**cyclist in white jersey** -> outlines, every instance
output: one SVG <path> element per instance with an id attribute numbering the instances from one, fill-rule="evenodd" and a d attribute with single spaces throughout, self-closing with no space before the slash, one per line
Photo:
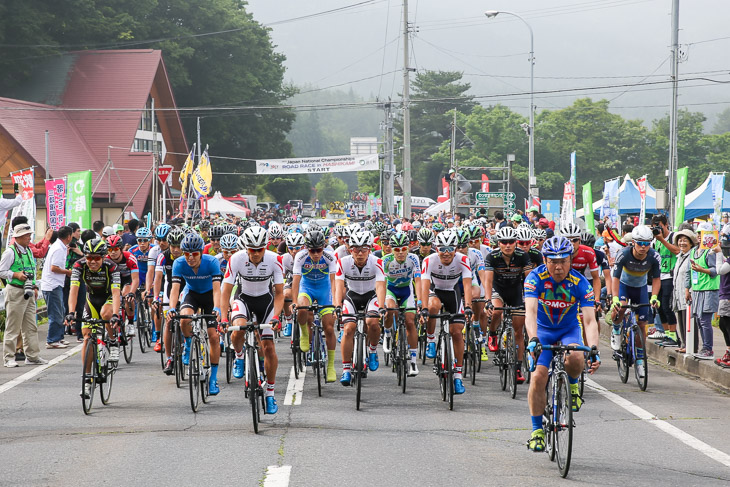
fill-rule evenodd
<path id="1" fill-rule="evenodd" d="M 303 249 L 305 241 L 304 236 L 300 233 L 290 233 L 285 236 L 285 241 L 287 248 L 287 252 L 278 256 L 279 261 L 283 267 L 285 283 L 284 288 L 284 296 L 285 300 L 284 307 L 284 311 L 285 323 L 283 331 L 283 336 L 291 336 L 292 330 L 291 331 L 293 317 L 292 308 L 292 274 L 294 259 L 297 253 Z"/>
<path id="2" fill-rule="evenodd" d="M 468 256 L 471 269 L 472 269 L 472 298 L 480 298 L 485 295 L 484 288 L 484 283 L 486 279 L 486 272 L 483 254 L 479 248 L 480 244 L 480 239 L 478 235 L 481 228 L 475 225 L 464 231 L 465 234 L 457 247 L 457 252 Z M 473 304 L 474 306 L 474 314 L 473 318 L 474 322 L 479 324 L 479 332 L 478 340 L 483 342 L 483 336 L 487 329 L 487 315 L 484 311 L 485 306 L 485 302 L 477 302 Z M 482 347 L 480 361 L 488 361 L 487 347 Z"/>
<path id="3" fill-rule="evenodd" d="M 334 253 L 337 259 L 340 259 L 349 255 L 349 241 L 351 237 L 351 233 L 350 228 L 342 225 L 340 225 L 335 227 L 335 233 L 339 246 L 335 249 Z"/>

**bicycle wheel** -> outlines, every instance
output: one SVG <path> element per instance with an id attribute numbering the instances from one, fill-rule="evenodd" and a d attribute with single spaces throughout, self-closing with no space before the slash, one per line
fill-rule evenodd
<path id="1" fill-rule="evenodd" d="M 113 381 L 116 369 L 116 365 L 111 365 L 108 361 L 101 369 L 99 375 L 99 387 L 102 404 L 107 405 L 109 402 Z"/>
<path id="2" fill-rule="evenodd" d="M 88 382 L 90 385 L 89 397 L 87 397 L 82 393 L 82 406 L 84 414 L 89 415 L 93 402 L 94 395 L 97 382 L 98 365 L 97 362 L 97 350 L 95 341 L 90 338 L 87 341 L 87 346 L 82 365 L 82 392 L 85 390 L 85 386 Z M 87 373 L 87 365 L 89 371 Z"/>
<path id="3" fill-rule="evenodd" d="M 418 350 L 418 358 L 422 359 L 422 364 L 425 365 L 425 361 L 426 335 L 425 326 L 419 323 L 418 326 L 418 346 L 417 344 Z"/>
<path id="4" fill-rule="evenodd" d="M 447 397 L 447 387 L 446 380 L 447 374 L 446 367 L 446 363 L 444 355 L 444 339 L 440 334 L 438 341 L 435 359 L 436 363 L 434 367 L 439 379 L 439 383 L 440 393 L 442 401 L 446 401 Z"/>
<path id="5" fill-rule="evenodd" d="M 481 359 L 482 349 L 484 345 L 481 341 L 477 340 L 476 345 L 476 356 L 477 372 L 481 372 Z"/>
<path id="6" fill-rule="evenodd" d="M 584 353 L 584 366 L 582 370 L 581 369 L 581 374 L 579 378 L 579 395 L 582 399 L 584 390 L 585 382 L 587 374 L 586 369 L 587 371 L 587 358 L 585 352 Z"/>
<path id="7" fill-rule="evenodd" d="M 406 383 L 409 370 L 410 353 L 406 337 L 406 333 L 405 326 L 402 325 L 399 330 L 400 356 L 400 372 L 402 376 L 402 393 L 406 393 Z"/>
<path id="8" fill-rule="evenodd" d="M 507 380 L 511 397 L 514 399 L 516 395 L 516 390 L 517 354 L 515 346 L 514 332 L 512 327 L 508 327 L 506 331 L 505 356 L 507 364 Z"/>
<path id="9" fill-rule="evenodd" d="M 161 347 L 159 354 L 161 366 L 164 371 L 166 356 L 166 348 L 164 342 L 164 335 L 166 324 L 162 321 L 162 329 L 158 335 L 158 340 L 160 341 Z"/>
<path id="10" fill-rule="evenodd" d="M 142 354 L 146 352 L 147 343 L 149 340 L 148 331 L 149 333 L 148 324 L 148 315 L 146 309 L 144 305 L 138 305 L 138 314 L 137 327 L 139 347 Z"/>
<path id="11" fill-rule="evenodd" d="M 529 344 L 528 339 L 527 333 L 525 331 L 524 336 L 523 354 L 522 367 L 522 372 L 525 379 L 525 383 L 529 384 L 531 380 L 531 373 L 529 365 L 528 357 L 528 353 L 526 352 L 528 344 Z"/>
<path id="12" fill-rule="evenodd" d="M 300 369 L 301 365 L 301 353 L 299 347 L 300 330 L 298 322 L 294 320 L 292 327 L 291 349 L 293 357 L 295 379 L 299 378 Z"/>
<path id="13" fill-rule="evenodd" d="M 570 466 L 572 450 L 573 423 L 572 418 L 572 402 L 567 373 L 561 372 L 557 379 L 556 408 L 557 416 L 554 421 L 555 427 L 555 447 L 558 466 L 560 473 L 563 478 L 567 476 Z"/>
<path id="14" fill-rule="evenodd" d="M 364 371 L 364 335 L 356 332 L 355 341 L 355 353 L 356 359 L 355 363 L 356 389 L 356 410 L 360 410 L 362 383 L 362 378 Z"/>
<path id="15" fill-rule="evenodd" d="M 395 328 L 391 326 L 391 335 L 390 339 L 391 343 L 391 353 L 383 353 L 384 359 L 384 363 L 385 367 L 392 365 L 394 372 L 395 370 L 395 362 L 392 358 L 392 351 L 395 347 L 394 348 L 395 334 Z M 384 330 L 381 334 L 381 340 L 384 345 L 385 339 Z"/>
<path id="16" fill-rule="evenodd" d="M 447 395 L 449 410 L 453 410 L 454 404 L 454 363 L 453 358 L 451 355 L 451 336 L 447 334 L 444 344 L 445 346 L 444 358 L 445 357 L 446 372 L 445 376 L 447 384 Z"/>
<path id="17" fill-rule="evenodd" d="M 495 355 L 495 365 L 499 365 L 500 373 L 500 383 L 502 391 L 506 390 L 508 382 L 507 378 L 508 376 L 508 366 L 505 343 L 506 339 L 506 328 L 503 328 L 501 332 L 498 336 L 498 349 Z"/>
<path id="18" fill-rule="evenodd" d="M 226 368 L 226 382 L 229 383 L 231 382 L 232 374 L 232 369 L 234 364 L 235 358 L 235 352 L 231 340 L 231 332 L 226 332 L 225 337 L 225 342 Z"/>
<path id="19" fill-rule="evenodd" d="M 183 339 L 178 321 L 173 324 L 173 333 L 172 340 L 173 338 L 172 355 L 177 389 L 180 388 L 181 384 L 184 380 L 182 360 L 181 356 L 183 344 Z"/>
<path id="20" fill-rule="evenodd" d="M 200 341 L 200 359 L 201 357 L 200 374 L 201 396 L 203 403 L 207 403 L 209 396 L 210 370 L 210 353 L 209 342 L 207 337 L 207 333 L 203 332 L 205 337 Z"/>
<path id="21" fill-rule="evenodd" d="M 189 372 L 188 376 L 190 401 L 191 407 L 193 412 L 197 412 L 199 407 L 200 395 L 200 374 L 201 368 L 200 345 L 198 337 L 194 336 L 191 341 L 189 364 Z"/>
<path id="22" fill-rule="evenodd" d="M 632 334 L 635 339 L 633 348 L 634 352 L 634 357 L 633 364 L 636 379 L 641 391 L 645 391 L 647 389 L 648 381 L 648 361 L 647 363 L 645 344 L 643 334 L 638 325 L 634 325 L 632 329 L 633 330 Z M 636 357 L 639 347 L 643 352 L 643 358 L 640 365 L 637 357 Z M 641 376 L 643 371 L 643 378 Z"/>
<path id="23" fill-rule="evenodd" d="M 320 342 L 321 337 L 317 327 L 313 327 L 313 332 L 311 348 L 310 348 L 312 355 L 312 365 L 315 370 L 317 381 L 318 396 L 322 396 L 322 354 Z"/>
<path id="24" fill-rule="evenodd" d="M 127 364 L 131 363 L 134 347 L 133 343 L 135 338 L 131 336 L 126 336 L 126 344 L 123 345 L 123 353 L 125 361 Z"/>
<path id="25" fill-rule="evenodd" d="M 619 351 L 614 353 L 617 360 L 618 373 L 622 383 L 627 383 L 629 375 L 629 362 L 628 357 L 631 352 L 632 347 L 629 346 L 625 338 L 625 334 L 622 330 L 621 339 L 621 346 Z"/>
<path id="26" fill-rule="evenodd" d="M 250 402 L 252 411 L 252 417 L 254 432 L 258 435 L 259 427 L 259 419 L 260 419 L 258 395 L 257 391 L 259 387 L 256 355 L 254 347 L 247 347 L 246 354 L 246 361 L 248 389 L 248 398 Z"/>
<path id="27" fill-rule="evenodd" d="M 475 386 L 477 367 L 477 360 L 481 360 L 477 354 L 476 337 L 474 328 L 470 326 L 467 336 L 467 355 L 464 361 L 464 371 L 470 371 L 471 375 L 471 384 Z"/>
<path id="28" fill-rule="evenodd" d="M 553 394 L 554 376 L 550 371 L 546 385 L 546 404 L 543 416 L 543 430 L 545 434 L 546 451 L 548 454 L 550 461 L 554 461 L 555 457 L 555 445 L 554 422 L 554 418 L 553 414 L 554 408 Z"/>

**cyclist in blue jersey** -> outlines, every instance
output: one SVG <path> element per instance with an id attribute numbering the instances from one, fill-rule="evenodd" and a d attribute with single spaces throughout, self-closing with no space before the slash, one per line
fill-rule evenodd
<path id="1" fill-rule="evenodd" d="M 597 348 L 599 340 L 598 327 L 595 314 L 595 302 L 593 288 L 584 276 L 571 268 L 573 248 L 571 242 L 566 237 L 556 236 L 545 241 L 542 252 L 546 262 L 530 272 L 524 283 L 526 315 L 525 327 L 531 339 L 527 349 L 537 361 L 530 384 L 528 400 L 532 423 L 532 434 L 528 442 L 528 449 L 541 452 L 545 447 L 545 434 L 542 423 L 543 412 L 546 405 L 546 387 L 548 376 L 548 367 L 552 359 L 552 351 L 541 351 L 541 343 L 552 345 L 559 342 L 565 345 L 583 345 L 581 326 L 577 314 L 582 312 L 588 344 L 594 349 L 591 355 L 591 373 L 598 369 L 600 362 Z M 569 376 L 574 411 L 580 410 L 581 402 L 577 381 L 584 366 L 584 357 L 582 353 L 571 353 L 566 356 L 565 369 Z"/>
<path id="2" fill-rule="evenodd" d="M 298 307 L 308 307 L 316 300 L 319 306 L 325 306 L 332 305 L 332 293 L 337 266 L 335 256 L 324 249 L 326 243 L 324 234 L 318 230 L 308 232 L 305 241 L 306 249 L 300 251 L 294 259 L 292 271 L 292 296 L 296 296 Z M 320 311 L 321 320 L 328 352 L 328 362 L 326 378 L 326 382 L 333 382 L 337 379 L 334 364 L 336 343 L 333 308 L 328 308 Z M 305 310 L 297 310 L 297 319 L 301 329 L 300 339 L 300 349 L 305 352 L 310 349 L 310 327 L 312 323 L 313 314 Z"/>
<path id="3" fill-rule="evenodd" d="M 183 251 L 184 259 L 175 259 L 172 268 L 172 287 L 170 293 L 170 309 L 167 316 L 172 320 L 177 314 L 177 306 L 180 298 L 181 286 L 184 279 L 186 293 L 181 304 L 180 313 L 182 317 L 180 321 L 182 332 L 185 338 L 185 346 L 182 361 L 185 366 L 189 363 L 191 335 L 191 326 L 189 318 L 184 320 L 184 316 L 196 314 L 199 309 L 202 314 L 210 314 L 215 313 L 220 321 L 220 312 L 221 286 L 222 276 L 218 260 L 212 255 L 203 254 L 204 241 L 197 233 L 190 233 L 182 240 L 181 247 Z M 216 395 L 220 392 L 217 381 L 217 375 L 220 352 L 220 346 L 216 318 L 207 321 L 207 330 L 210 342 L 210 372 L 209 391 L 210 395 Z"/>

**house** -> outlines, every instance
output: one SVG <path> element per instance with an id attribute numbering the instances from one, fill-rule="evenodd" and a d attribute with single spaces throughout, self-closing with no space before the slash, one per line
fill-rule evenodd
<path id="1" fill-rule="evenodd" d="M 101 219 L 108 223 L 116 222 L 123 209 L 141 215 L 151 207 L 152 181 L 157 177 L 151 174 L 153 146 L 161 155 L 161 163 L 174 166 L 175 174 L 179 172 L 189 151 L 161 51 L 149 49 L 133 50 L 106 50 L 73 52 L 53 58 L 35 67 L 28 82 L 9 93 L 0 93 L 0 175 L 5 194 L 12 192 L 10 173 L 30 167 L 35 167 L 35 191 L 39 211 L 37 215 L 38 233 L 45 227 L 45 179 L 60 177 L 72 172 L 91 169 L 94 193 L 92 219 Z M 152 105 L 157 126 L 153 127 Z M 177 175 L 172 183 L 179 188 Z M 49 159 L 46 165 L 46 147 Z"/>

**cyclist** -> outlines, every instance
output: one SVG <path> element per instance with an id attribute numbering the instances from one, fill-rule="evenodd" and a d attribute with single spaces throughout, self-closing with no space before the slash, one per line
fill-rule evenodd
<path id="1" fill-rule="evenodd" d="M 132 246 L 128 251 L 137 259 L 137 263 L 139 270 L 139 288 L 148 289 L 146 280 L 148 275 L 148 269 L 149 257 L 153 235 L 149 228 L 142 227 L 137 230 L 136 235 L 137 245 Z M 127 326 L 127 336 L 134 336 L 135 332 L 133 322 L 129 321 L 131 326 Z M 128 319 L 133 320 L 135 314 L 131 314 Z"/>
<path id="2" fill-rule="evenodd" d="M 337 259 L 340 259 L 349 255 L 349 242 L 351 234 L 350 228 L 343 225 L 339 225 L 334 228 L 335 233 L 339 246 L 335 249 L 334 254 Z"/>
<path id="3" fill-rule="evenodd" d="M 435 252 L 433 248 L 433 242 L 435 238 L 435 234 L 431 229 L 427 228 L 422 228 L 418 233 L 419 250 L 416 255 L 419 260 L 419 263 L 422 265 L 424 259 Z"/>
<path id="4" fill-rule="evenodd" d="M 465 255 L 456 256 L 455 251 L 458 238 L 454 231 L 443 231 L 436 237 L 435 242 L 437 249 L 437 253 L 429 256 L 424 260 L 421 281 L 421 296 L 429 295 L 428 308 L 422 310 L 422 317 L 427 320 L 427 343 L 426 356 L 433 359 L 436 355 L 435 318 L 429 318 L 430 314 L 440 314 L 442 305 L 447 313 L 455 314 L 461 312 L 463 303 L 463 313 L 470 320 L 473 313 L 471 309 L 472 273 L 468 259 Z M 454 392 L 462 395 L 465 391 L 462 378 L 462 372 L 464 349 L 464 338 L 462 333 L 464 319 L 455 318 L 450 324 L 449 332 L 452 337 L 454 352 L 456 363 L 454 371 Z M 464 296 L 463 301 L 459 288 L 460 278 L 463 283 Z"/>
<path id="5" fill-rule="evenodd" d="M 145 284 L 145 290 L 148 301 L 152 304 L 153 293 L 157 260 L 159 255 L 163 252 L 169 249 L 169 245 L 167 237 L 171 229 L 170 225 L 164 223 L 159 225 L 155 229 L 155 238 L 158 244 L 151 247 L 148 254 L 148 269 Z M 157 340 L 157 332 L 160 325 L 158 315 L 153 313 L 154 326 L 152 332 L 151 341 L 154 342 Z"/>
<path id="6" fill-rule="evenodd" d="M 591 275 L 591 280 L 593 288 L 599 290 L 599 294 L 595 296 L 596 300 L 595 308 L 600 309 L 600 291 L 601 287 L 599 269 L 594 249 L 582 244 L 581 241 L 581 229 L 574 223 L 570 222 L 560 229 L 560 234 L 570 240 L 573 246 L 572 263 L 572 268 L 582 274 L 588 269 Z"/>
<path id="7" fill-rule="evenodd" d="M 484 288 L 485 292 L 486 306 L 492 318 L 489 328 L 488 348 L 495 353 L 498 349 L 498 343 L 496 331 L 502 319 L 502 310 L 493 310 L 493 306 L 500 307 L 506 306 L 519 307 L 523 305 L 523 279 L 532 269 L 530 258 L 526 253 L 516 247 L 516 233 L 514 228 L 510 226 L 503 226 L 496 234 L 498 248 L 487 256 L 485 260 L 486 275 Z M 515 340 L 518 349 L 517 374 L 517 383 L 523 383 L 525 379 L 522 374 L 521 365 L 524 351 L 522 346 L 524 339 L 524 311 L 515 309 L 512 313 L 512 322 L 515 333 Z"/>
<path id="8" fill-rule="evenodd" d="M 483 284 L 486 278 L 486 274 L 484 260 L 482 253 L 478 248 L 471 247 L 471 229 L 457 230 L 458 240 L 456 251 L 468 257 L 470 266 L 472 270 L 472 299 L 476 298 L 480 298 L 484 295 L 483 288 Z M 479 325 L 481 333 L 487 330 L 487 326 L 481 327 L 481 322 L 485 321 L 484 325 L 486 325 L 486 315 L 484 312 L 485 303 L 481 302 L 474 303 L 473 316 L 474 323 Z M 480 360 L 484 361 L 488 360 L 486 347 L 482 347 Z"/>
<path id="9" fill-rule="evenodd" d="M 223 274 L 224 276 L 232 256 L 238 249 L 238 242 L 239 238 L 235 235 L 231 233 L 227 233 L 222 236 L 220 240 L 221 252 L 215 255 L 215 256 L 219 263 L 222 275 Z"/>
<path id="10" fill-rule="evenodd" d="M 594 250 L 596 257 L 596 261 L 601 273 L 603 274 L 603 281 L 608 288 L 610 288 L 611 277 L 610 276 L 610 268 L 606 254 L 601 250 L 594 248 L 596 241 L 595 235 L 586 231 L 581 234 L 581 243 L 586 246 Z M 592 278 L 587 269 L 584 275 L 587 279 Z M 598 298 L 603 294 L 603 286 L 597 296 Z M 607 302 L 611 303 L 611 298 L 607 295 Z M 610 295 L 609 289 L 607 289 L 608 294 Z M 599 322 L 599 332 L 600 330 L 600 320 Z"/>
<path id="11" fill-rule="evenodd" d="M 306 251 L 302 250 L 295 257 L 292 270 L 292 296 L 297 296 L 297 307 L 308 307 L 316 300 L 319 306 L 332 306 L 332 290 L 334 286 L 334 275 L 337 269 L 336 258 L 331 252 L 325 250 L 325 236 L 321 231 L 315 230 L 308 233 L 305 239 Z M 332 308 L 327 308 L 320 311 L 321 324 L 324 330 L 328 356 L 326 382 L 333 382 L 337 379 L 334 365 L 336 341 L 334 330 L 334 316 Z M 305 309 L 297 310 L 297 320 L 300 326 L 300 349 L 306 353 L 310 348 L 309 338 L 313 315 Z"/>
<path id="12" fill-rule="evenodd" d="M 533 270 L 525 280 L 526 329 L 531 339 L 528 347 L 536 361 L 536 368 L 532 374 L 528 395 L 528 400 L 532 423 L 532 433 L 527 445 L 530 450 L 541 451 L 545 449 L 545 434 L 542 423 L 542 419 L 546 404 L 546 385 L 548 377 L 548 368 L 552 360 L 552 351 L 540 351 L 542 343 L 550 345 L 560 342 L 566 345 L 583 345 L 582 332 L 577 315 L 582 312 L 588 344 L 592 349 L 590 374 L 594 373 L 600 365 L 600 357 L 597 350 L 599 335 L 594 306 L 595 302 L 593 289 L 587 279 L 570 266 L 574 248 L 570 241 L 562 236 L 555 236 L 544 242 L 543 253 L 546 263 Z M 583 353 L 571 353 L 566 356 L 565 369 L 569 377 L 573 411 L 579 411 L 581 404 L 578 381 L 585 362 Z"/>
<path id="13" fill-rule="evenodd" d="M 207 255 L 216 256 L 220 251 L 220 238 L 225 234 L 223 225 L 215 225 L 210 227 L 209 234 L 209 242 L 204 246 L 203 253 Z"/>
<path id="14" fill-rule="evenodd" d="M 291 336 L 293 315 L 291 301 L 292 303 L 292 272 L 294 259 L 296 255 L 304 246 L 305 241 L 304 236 L 300 233 L 288 233 L 285 239 L 287 250 L 285 254 L 279 256 L 278 258 L 283 267 L 285 283 L 284 288 L 284 311 L 285 325 L 283 331 L 283 336 Z"/>
<path id="15" fill-rule="evenodd" d="M 210 222 L 207 220 L 203 219 L 198 223 L 199 231 L 200 236 L 201 236 L 206 244 L 209 242 L 209 235 L 208 235 L 210 228 Z"/>
<path id="16" fill-rule="evenodd" d="M 223 282 L 221 306 L 223 324 L 227 322 L 229 303 L 234 285 L 238 282 L 237 293 L 231 306 L 231 321 L 233 325 L 245 326 L 248 320 L 254 319 L 261 324 L 269 323 L 273 326 L 279 326 L 279 318 L 284 304 L 283 283 L 283 269 L 275 252 L 267 250 L 267 231 L 260 227 L 249 227 L 240 238 L 246 251 L 238 252 L 231 257 Z M 278 361 L 274 341 L 274 329 L 270 328 L 262 331 L 260 336 L 266 374 L 265 396 L 266 414 L 274 414 L 279 410 L 274 396 L 276 372 L 278 367 Z M 233 370 L 234 377 L 242 378 L 244 374 L 244 354 L 243 350 L 245 331 L 234 331 L 231 336 L 231 341 L 236 354 Z"/>
<path id="17" fill-rule="evenodd" d="M 385 316 L 385 311 L 381 304 L 385 302 L 385 280 L 382 261 L 371 254 L 372 236 L 369 232 L 363 231 L 351 236 L 350 255 L 339 260 L 335 277 L 335 296 L 334 303 L 337 309 L 341 309 L 344 314 L 366 313 L 365 327 L 369 343 L 368 368 L 374 372 L 379 368 L 377 350 L 380 334 L 379 317 Z M 341 344 L 343 371 L 340 382 L 346 386 L 350 386 L 354 334 L 356 327 L 356 319 L 352 316 L 346 316 L 341 320 L 344 329 Z"/>
<path id="18" fill-rule="evenodd" d="M 657 308 L 661 305 L 658 297 L 661 287 L 660 253 L 651 247 L 653 236 L 652 230 L 647 225 L 639 225 L 631 231 L 633 245 L 622 249 L 616 258 L 612 275 L 613 296 L 612 301 L 611 320 L 613 324 L 611 339 L 611 347 L 617 352 L 620 348 L 620 325 L 626 309 L 620 308 L 629 300 L 635 304 L 643 304 L 649 302 L 652 308 Z M 638 324 L 646 342 L 646 325 L 649 315 L 649 306 L 643 306 L 637 310 L 636 316 Z M 639 374 L 643 374 L 643 366 L 644 350 L 637 347 L 636 351 Z M 647 299 L 647 280 L 651 280 L 652 292 L 651 298 Z"/>
<path id="19" fill-rule="evenodd" d="M 107 257 L 116 265 L 120 274 L 121 296 L 123 297 L 127 320 L 125 324 L 125 335 L 131 336 L 135 333 L 133 323 L 135 308 L 135 291 L 139 286 L 139 272 L 137 260 L 130 252 L 122 250 L 124 244 L 121 238 L 117 235 L 113 235 L 107 238 L 107 249 L 108 253 Z"/>
<path id="20" fill-rule="evenodd" d="M 533 268 L 543 264 L 543 256 L 539 249 L 534 247 L 533 230 L 526 224 L 522 224 L 517 227 L 515 234 L 517 240 L 516 245 L 517 248 L 528 254 Z"/>
<path id="21" fill-rule="evenodd" d="M 268 231 L 268 241 L 266 249 L 277 254 L 279 253 L 278 251 L 279 247 L 282 242 L 284 235 L 282 228 L 278 223 L 273 221 L 269 224 Z"/>
<path id="22" fill-rule="evenodd" d="M 100 238 L 95 238 L 84 243 L 83 250 L 85 256 L 74 263 L 70 280 L 70 289 L 68 303 L 69 309 L 75 311 L 81 282 L 86 285 L 86 301 L 84 312 L 84 319 L 101 319 L 110 321 L 106 326 L 110 338 L 109 343 L 109 360 L 115 362 L 119 361 L 119 344 L 111 337 L 115 336 L 114 329 L 119 323 L 119 318 L 116 312 L 121 306 L 120 284 L 121 280 L 119 271 L 114 263 L 106 257 L 107 253 L 107 244 Z M 81 356 L 85 357 L 86 346 L 95 346 L 95 344 L 89 344 L 90 326 L 83 324 L 82 331 L 84 339 Z M 89 398 L 91 383 L 85 383 L 81 393 L 82 397 Z M 66 322 L 71 323 L 77 320 L 76 313 L 72 312 L 66 316 Z M 88 373 L 92 364 L 87 364 Z"/>
<path id="23" fill-rule="evenodd" d="M 408 251 L 406 235 L 400 232 L 390 237 L 393 253 L 387 255 L 382 259 L 383 269 L 387 283 L 385 303 L 387 308 L 401 307 L 406 308 L 418 308 L 422 307 L 421 290 L 421 275 L 420 264 L 416 255 Z M 415 323 L 415 311 L 407 311 L 405 315 L 406 330 L 411 360 L 408 375 L 412 377 L 418 375 L 417 356 L 418 336 Z M 389 353 L 392 346 L 391 335 L 390 331 L 396 315 L 396 311 L 388 311 L 386 317 L 383 344 L 384 353 Z"/>
<path id="24" fill-rule="evenodd" d="M 159 313 L 154 313 L 156 320 L 156 326 L 161 326 L 161 317 L 166 317 L 169 306 L 170 293 L 172 286 L 172 269 L 174 260 L 182 256 L 183 252 L 180 246 L 185 234 L 180 228 L 172 228 L 166 237 L 169 244 L 169 248 L 161 253 L 158 257 L 155 267 L 155 277 L 153 290 L 155 298 L 153 302 L 153 307 L 157 310 L 162 306 L 162 316 L 158 317 Z M 163 370 L 167 375 L 173 374 L 172 359 L 168 352 L 171 350 L 171 329 L 168 322 L 161 340 L 157 340 L 154 346 L 154 351 L 161 352 L 163 340 L 168 353 L 165 367 Z"/>
<path id="25" fill-rule="evenodd" d="M 222 278 L 218 261 L 214 256 L 203 254 L 204 243 L 201 237 L 195 232 L 186 235 L 181 243 L 184 259 L 175 259 L 172 269 L 172 286 L 170 292 L 170 302 L 168 316 L 173 320 L 177 315 L 177 306 L 180 300 L 183 282 L 186 294 L 182 300 L 180 311 L 181 318 L 180 322 L 182 333 L 185 338 L 185 345 L 182 359 L 183 365 L 188 365 L 190 353 L 191 327 L 190 320 L 183 317 L 195 314 L 199 309 L 204 314 L 216 313 L 220 319 L 220 287 Z M 207 321 L 207 329 L 210 342 L 210 362 L 209 395 L 217 395 L 220 391 L 217 381 L 217 376 L 220 353 L 220 345 L 216 320 L 212 319 Z"/>
<path id="26" fill-rule="evenodd" d="M 540 251 L 544 243 L 547 238 L 547 232 L 543 229 L 538 227 L 538 228 L 533 229 L 533 233 L 534 247 Z"/>

